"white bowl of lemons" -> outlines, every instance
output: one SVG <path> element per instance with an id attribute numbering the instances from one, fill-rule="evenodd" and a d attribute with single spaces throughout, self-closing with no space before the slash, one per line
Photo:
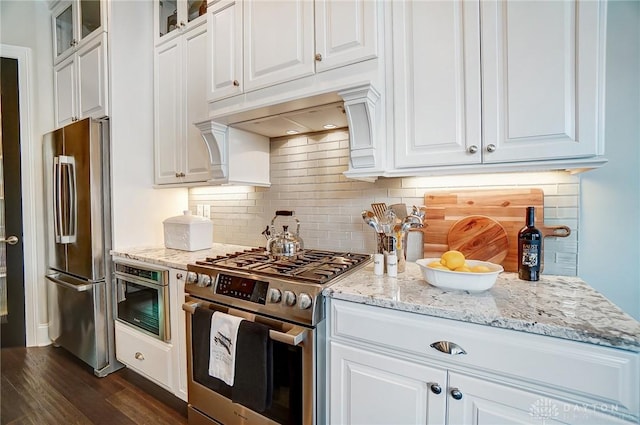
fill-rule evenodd
<path id="1" fill-rule="evenodd" d="M 424 278 L 429 284 L 443 289 L 462 290 L 472 292 L 481 292 L 490 289 L 495 283 L 499 274 L 504 271 L 503 266 L 485 261 L 473 260 L 467 260 L 461 252 L 457 251 L 448 251 L 439 258 L 429 258 L 419 259 L 415 262 L 420 266 Z"/>

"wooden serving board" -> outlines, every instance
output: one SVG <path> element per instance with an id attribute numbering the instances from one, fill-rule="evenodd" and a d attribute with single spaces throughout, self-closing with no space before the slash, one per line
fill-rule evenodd
<path id="1" fill-rule="evenodd" d="M 566 226 L 544 226 L 544 195 L 541 189 L 523 188 L 517 189 L 501 189 L 429 192 L 425 193 L 424 200 L 426 212 L 423 230 L 424 236 L 424 258 L 438 257 L 449 249 L 448 234 L 453 225 L 460 220 L 470 216 L 477 215 L 488 217 L 499 223 L 506 232 L 508 245 L 507 254 L 501 264 L 506 271 L 517 271 L 517 235 L 520 229 L 525 225 L 526 207 L 531 206 L 535 207 L 535 225 L 542 233 L 544 237 L 552 236 L 563 237 L 569 236 L 571 230 Z M 473 244 L 473 240 L 467 242 Z"/>
<path id="2" fill-rule="evenodd" d="M 508 254 L 508 234 L 501 224 L 489 217 L 477 215 L 472 215 L 459 220 L 450 227 L 447 237 L 448 249 L 462 252 L 467 259 L 476 260 L 487 261 L 498 264 L 502 264 Z"/>

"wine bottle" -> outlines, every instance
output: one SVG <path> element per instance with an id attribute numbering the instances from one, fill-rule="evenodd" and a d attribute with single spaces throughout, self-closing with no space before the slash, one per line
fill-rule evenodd
<path id="1" fill-rule="evenodd" d="M 521 229 L 518 234 L 518 273 L 520 279 L 530 281 L 538 281 L 541 267 L 542 243 L 542 234 L 535 226 L 535 207 L 527 207 L 526 214 L 526 226 Z"/>

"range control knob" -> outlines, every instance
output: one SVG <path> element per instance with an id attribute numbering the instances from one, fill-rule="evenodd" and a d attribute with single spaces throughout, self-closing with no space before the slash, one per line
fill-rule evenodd
<path id="1" fill-rule="evenodd" d="M 276 288 L 269 288 L 267 296 L 267 302 L 276 304 L 280 302 L 282 298 L 282 294 L 280 290 Z"/>
<path id="2" fill-rule="evenodd" d="M 284 291 L 284 303 L 288 306 L 294 306 L 296 303 L 296 296 L 294 292 L 290 291 Z"/>
<path id="3" fill-rule="evenodd" d="M 306 293 L 300 293 L 298 297 L 298 307 L 303 310 L 305 309 L 309 309 L 311 307 L 312 303 L 312 299 L 310 295 Z"/>
<path id="4" fill-rule="evenodd" d="M 198 277 L 197 273 L 190 271 L 186 274 L 185 284 L 196 284 L 198 281 Z"/>
<path id="5" fill-rule="evenodd" d="M 202 274 L 198 275 L 198 280 L 196 285 L 200 287 L 206 287 L 211 285 L 211 276 L 210 276 L 206 274 Z"/>

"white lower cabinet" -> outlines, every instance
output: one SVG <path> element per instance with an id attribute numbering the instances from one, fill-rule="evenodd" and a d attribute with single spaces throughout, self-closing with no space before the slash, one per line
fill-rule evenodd
<path id="1" fill-rule="evenodd" d="M 479 425 L 560 423 L 567 424 L 637 424 L 640 418 L 640 354 L 622 350 L 435 317 L 330 299 L 328 323 L 328 416 L 331 424 L 342 425 L 355 424 L 475 424 Z"/>
<path id="2" fill-rule="evenodd" d="M 121 362 L 138 373 L 169 391 L 182 400 L 187 401 L 186 318 L 181 306 L 184 302 L 184 290 L 186 271 L 177 269 L 169 269 L 169 294 L 170 342 L 164 342 L 157 339 L 118 321 L 115 322 L 116 357 Z"/>

